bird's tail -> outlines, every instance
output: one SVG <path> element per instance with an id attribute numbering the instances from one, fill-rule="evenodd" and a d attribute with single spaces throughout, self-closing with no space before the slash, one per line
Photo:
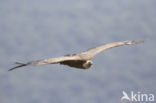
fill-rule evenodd
<path id="1" fill-rule="evenodd" d="M 11 71 L 18 68 L 29 65 L 29 63 L 23 64 L 25 63 L 22 63 L 16 62 L 14 63 L 18 65 L 8 70 L 9 71 Z"/>

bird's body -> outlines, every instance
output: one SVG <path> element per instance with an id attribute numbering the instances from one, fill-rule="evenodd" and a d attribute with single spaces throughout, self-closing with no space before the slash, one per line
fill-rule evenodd
<path id="1" fill-rule="evenodd" d="M 87 61 L 83 60 L 85 61 L 81 60 L 68 60 L 70 61 L 66 61 L 60 62 L 60 64 L 67 65 L 71 67 L 73 67 L 81 69 L 87 69 L 91 67 L 92 63 L 91 61 Z"/>
<path id="2" fill-rule="evenodd" d="M 120 46 L 125 45 L 131 45 L 140 43 L 144 42 L 143 40 L 140 40 L 136 41 L 129 41 L 119 42 L 111 43 L 99 46 L 92 48 L 80 53 L 68 55 L 63 56 L 56 58 L 52 58 L 40 60 L 30 62 L 26 63 L 18 63 L 17 61 L 18 66 L 12 68 L 7 71 L 10 71 L 20 67 L 31 65 L 37 66 L 38 65 L 52 64 L 56 64 L 59 63 L 64 65 L 68 65 L 68 66 L 77 68 L 82 69 L 87 69 L 91 67 L 93 63 L 92 61 L 91 61 L 94 56 L 99 53 L 107 49 Z"/>

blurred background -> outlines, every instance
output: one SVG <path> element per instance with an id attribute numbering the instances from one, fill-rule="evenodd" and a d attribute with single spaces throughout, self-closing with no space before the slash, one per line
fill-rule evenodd
<path id="1" fill-rule="evenodd" d="M 121 103 L 120 99 L 122 96 L 122 90 L 129 94 L 131 91 L 145 93 L 151 93 L 156 96 L 156 38 L 156 0 L 0 0 L 0 103 Z M 7 70 L 15 66 L 13 62 L 26 62 L 41 59 L 60 56 L 72 53 L 76 53 L 98 45 L 125 40 L 145 40 L 145 43 L 137 45 L 125 46 L 115 48 L 102 52 L 93 59 L 94 64 L 91 69 L 83 70 L 60 65 L 49 65 L 33 67 L 25 67 L 9 72 Z"/>

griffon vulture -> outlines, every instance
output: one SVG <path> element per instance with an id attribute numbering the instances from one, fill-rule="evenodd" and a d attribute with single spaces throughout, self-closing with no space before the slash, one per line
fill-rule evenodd
<path id="1" fill-rule="evenodd" d="M 92 48 L 89 49 L 80 53 L 68 55 L 63 56 L 56 58 L 52 58 L 40 60 L 28 62 L 26 63 L 22 63 L 16 62 L 17 65 L 18 63 L 18 65 L 8 70 L 9 71 L 13 70 L 20 67 L 27 66 L 31 65 L 36 66 L 48 64 L 57 64 L 57 63 L 70 66 L 71 67 L 73 67 L 81 69 L 87 69 L 91 67 L 93 63 L 92 61 L 91 61 L 94 56 L 99 53 L 107 49 L 124 45 L 131 45 L 141 43 L 145 41 L 142 40 L 138 40 L 134 41 L 130 41 L 116 42 L 103 45 Z"/>

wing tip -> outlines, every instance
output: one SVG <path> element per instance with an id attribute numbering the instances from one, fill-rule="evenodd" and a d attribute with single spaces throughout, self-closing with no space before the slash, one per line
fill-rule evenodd
<path id="1" fill-rule="evenodd" d="M 144 40 L 137 40 L 135 41 L 136 40 L 132 41 L 134 44 L 137 44 L 145 42 Z"/>
<path id="2" fill-rule="evenodd" d="M 7 71 L 11 71 L 15 68 L 12 68 Z"/>
<path id="3" fill-rule="evenodd" d="M 28 64 L 20 63 L 19 62 L 15 62 L 15 64 L 19 64 L 18 65 L 8 70 L 9 71 L 11 71 L 18 68 L 25 66 L 29 65 Z"/>
<path id="4" fill-rule="evenodd" d="M 131 41 L 125 41 L 125 44 L 130 45 L 135 44 L 139 44 L 145 42 L 144 40 L 135 40 Z"/>

